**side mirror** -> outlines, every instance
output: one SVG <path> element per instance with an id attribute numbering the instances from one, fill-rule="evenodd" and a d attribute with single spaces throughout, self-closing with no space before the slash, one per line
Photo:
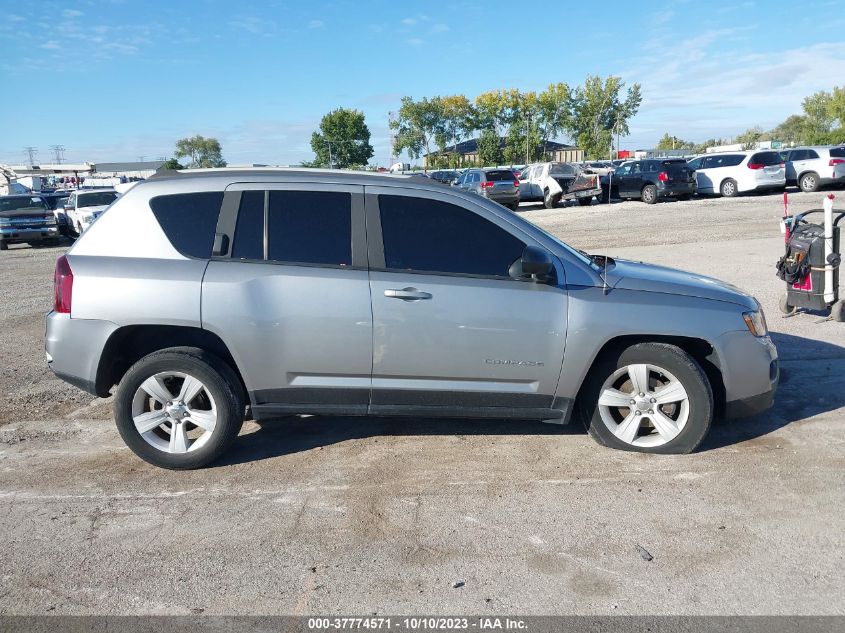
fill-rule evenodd
<path id="1" fill-rule="evenodd" d="M 459 178 L 456 178 L 452 180 L 451 184 L 454 186 L 458 186 L 460 181 Z"/>
<path id="2" fill-rule="evenodd" d="M 512 278 L 519 279 L 531 278 L 535 281 L 542 282 L 546 282 L 552 275 L 554 271 L 554 264 L 551 256 L 545 249 L 530 245 L 525 247 L 522 256 L 512 264 L 509 270 L 509 274 Z"/>

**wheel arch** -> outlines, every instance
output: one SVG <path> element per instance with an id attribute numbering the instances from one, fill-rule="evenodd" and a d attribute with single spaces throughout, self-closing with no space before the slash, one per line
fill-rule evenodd
<path id="1" fill-rule="evenodd" d="M 720 358 L 715 348 L 711 343 L 704 339 L 694 337 L 650 334 L 629 334 L 615 337 L 606 341 L 594 356 L 587 370 L 582 378 L 578 391 L 578 398 L 591 377 L 595 367 L 611 355 L 639 343 L 661 343 L 673 345 L 683 350 L 697 361 L 707 377 L 713 391 L 714 403 L 714 414 L 722 415 L 725 409 L 726 393 Z"/>
<path id="2" fill-rule="evenodd" d="M 242 375 L 229 349 L 220 337 L 210 331 L 196 327 L 164 325 L 129 325 L 115 330 L 108 339 L 101 354 L 96 375 L 95 389 L 98 396 L 105 397 L 109 395 L 113 386 L 118 383 L 133 364 L 145 356 L 154 352 L 173 347 L 194 347 L 210 352 L 228 364 L 237 377 L 244 397 L 248 394 Z"/>

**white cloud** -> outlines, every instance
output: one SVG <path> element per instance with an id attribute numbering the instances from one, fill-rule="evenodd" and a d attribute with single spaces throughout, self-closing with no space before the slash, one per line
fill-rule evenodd
<path id="1" fill-rule="evenodd" d="M 81 11 L 70 9 L 66 9 L 62 12 L 62 16 L 67 19 L 71 19 L 79 17 L 85 14 Z"/>
<path id="2" fill-rule="evenodd" d="M 312 29 L 316 29 L 321 28 L 324 26 L 324 22 L 320 20 L 311 20 L 308 24 L 308 28 Z"/>
<path id="3" fill-rule="evenodd" d="M 433 33 L 441 33 L 449 31 L 449 26 L 445 24 L 441 23 L 439 23 L 432 26 L 431 31 Z"/>
<path id="4" fill-rule="evenodd" d="M 254 16 L 236 16 L 228 22 L 229 26 L 237 30 L 241 30 L 256 35 L 271 35 L 276 29 L 275 23 L 266 19 Z"/>
<path id="5" fill-rule="evenodd" d="M 415 37 L 411 38 L 406 39 L 406 43 L 412 46 L 417 47 L 421 46 L 425 43 L 423 39 Z"/>
<path id="6" fill-rule="evenodd" d="M 40 48 L 47 50 L 60 50 L 61 46 L 58 42 L 51 40 L 41 45 Z"/>
<path id="7" fill-rule="evenodd" d="M 12 22 L 22 22 L 26 21 L 26 18 L 20 15 L 13 14 L 9 14 L 7 17 L 8 20 Z"/>
<path id="8" fill-rule="evenodd" d="M 409 18 L 401 19 L 401 23 L 409 26 L 417 24 L 417 19 L 415 18 Z"/>

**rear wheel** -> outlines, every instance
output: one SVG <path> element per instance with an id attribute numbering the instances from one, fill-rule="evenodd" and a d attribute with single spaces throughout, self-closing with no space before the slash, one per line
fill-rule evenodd
<path id="1" fill-rule="evenodd" d="M 244 405 L 238 381 L 231 368 L 218 358 L 202 350 L 190 348 L 172 348 L 148 355 L 133 365 L 122 379 L 115 394 L 114 411 L 118 431 L 128 447 L 143 460 L 160 467 L 171 469 L 192 469 L 206 466 L 222 455 L 239 433 L 244 417 Z"/>
<path id="2" fill-rule="evenodd" d="M 818 175 L 812 172 L 810 172 L 801 176 L 798 184 L 801 191 L 810 193 L 815 192 L 820 188 Z"/>
<path id="3" fill-rule="evenodd" d="M 678 347 L 662 343 L 642 343 L 608 353 L 593 368 L 578 399 L 578 410 L 589 433 L 600 444 L 623 450 L 652 453 L 689 453 L 697 448 L 709 430 L 713 413 L 713 396 L 710 384 L 703 370 L 693 358 Z"/>
<path id="4" fill-rule="evenodd" d="M 579 205 L 584 206 L 590 206 L 592 203 L 592 197 L 584 197 L 578 199 Z"/>
<path id="5" fill-rule="evenodd" d="M 3 251 L 8 250 L 8 243 L 5 241 L 0 240 L 0 251 Z"/>
<path id="6" fill-rule="evenodd" d="M 734 197 L 738 194 L 738 190 L 736 181 L 732 179 L 727 179 L 723 181 L 720 187 L 720 192 L 723 197 Z"/>
<path id="7" fill-rule="evenodd" d="M 556 199 L 556 196 L 551 195 L 547 189 L 544 193 L 544 208 L 551 209 L 557 206 L 558 199 Z"/>
<path id="8" fill-rule="evenodd" d="M 509 206 L 510 209 L 515 212 L 518 211 L 519 207 L 519 201 L 518 201 L 511 203 Z"/>
<path id="9" fill-rule="evenodd" d="M 653 204 L 657 202 L 657 189 L 655 185 L 650 184 L 643 187 L 641 194 L 641 198 L 643 202 L 649 204 Z"/>

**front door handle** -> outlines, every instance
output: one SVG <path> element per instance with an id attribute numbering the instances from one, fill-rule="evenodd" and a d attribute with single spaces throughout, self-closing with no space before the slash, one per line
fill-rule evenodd
<path id="1" fill-rule="evenodd" d="M 406 301 L 414 301 L 432 299 L 432 294 L 417 289 L 413 287 L 407 287 L 402 289 L 386 289 L 384 292 L 384 296 L 390 298 L 397 298 Z"/>

